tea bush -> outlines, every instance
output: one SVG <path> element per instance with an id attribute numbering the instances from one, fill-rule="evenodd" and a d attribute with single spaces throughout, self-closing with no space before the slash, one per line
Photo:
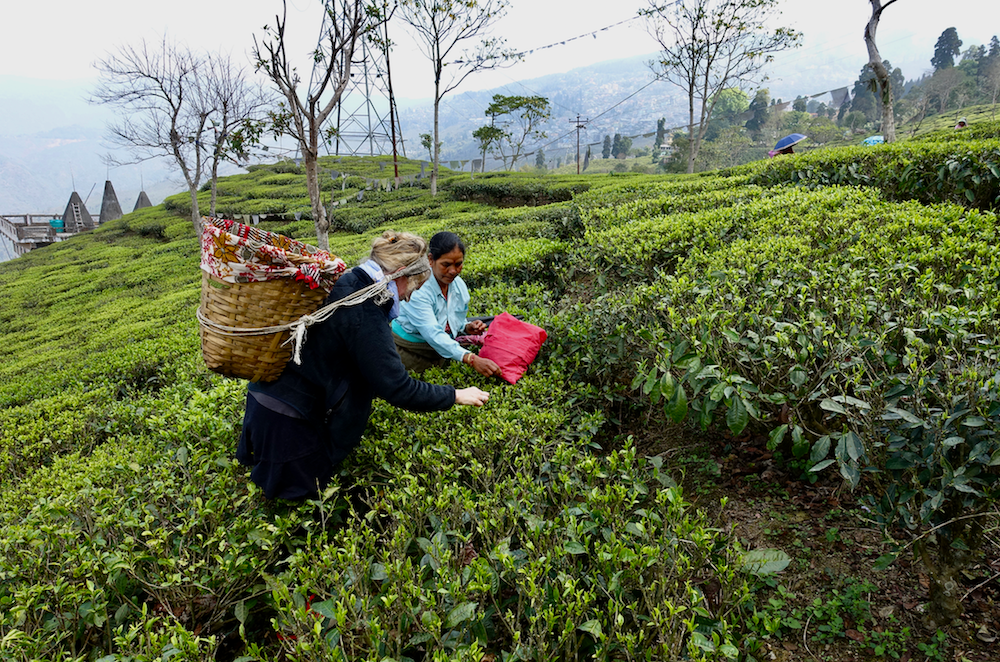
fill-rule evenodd
<path id="1" fill-rule="evenodd" d="M 640 364 L 632 384 L 676 421 L 690 420 L 706 428 L 719 424 L 738 434 L 751 425 L 770 434 L 772 448 L 810 477 L 832 465 L 855 488 L 867 475 L 875 495 L 888 485 L 921 485 L 920 492 L 898 487 L 872 503 L 886 527 L 905 522 L 914 531 L 938 532 L 920 547 L 938 597 L 967 557 L 952 551 L 977 545 L 977 523 L 954 518 L 988 510 L 997 493 L 992 463 L 1000 463 L 1000 444 L 992 434 L 978 435 L 994 408 L 988 380 L 997 372 L 997 304 L 996 215 L 951 205 L 926 206 L 883 201 L 869 190 L 834 187 L 811 191 L 783 187 L 729 207 L 657 216 L 655 206 L 631 219 L 597 209 L 586 214 L 588 257 L 570 256 L 570 265 L 598 271 L 598 286 L 607 293 L 588 303 L 561 333 L 563 350 L 592 382 L 611 389 L 629 375 L 630 361 Z M 935 604 L 943 623 L 959 610 L 950 595 L 951 605 Z M 940 442 L 947 437 L 954 446 L 954 457 L 943 458 Z M 577 202 L 588 210 L 586 195 Z"/>
<path id="2" fill-rule="evenodd" d="M 538 179 L 534 177 L 525 177 L 509 173 L 495 175 L 491 174 L 455 178 L 443 187 L 457 200 L 479 202 L 499 207 L 535 206 L 568 201 L 577 193 L 583 192 L 590 188 L 589 183 L 577 181 L 563 183 L 554 178 Z"/>
<path id="3" fill-rule="evenodd" d="M 949 202 L 977 209 L 996 210 L 1000 207 L 1000 141 L 995 138 L 999 124 L 993 122 L 991 126 L 978 126 L 975 133 L 949 139 L 909 141 L 871 147 L 852 147 L 754 163 L 737 168 L 732 171 L 748 177 L 753 184 L 768 185 L 790 183 L 810 187 L 838 185 L 871 186 L 880 189 L 886 198 L 892 200 L 917 200 L 924 203 Z"/>

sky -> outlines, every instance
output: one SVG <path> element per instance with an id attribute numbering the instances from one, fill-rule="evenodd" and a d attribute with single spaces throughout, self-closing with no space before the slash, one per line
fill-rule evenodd
<path id="1" fill-rule="evenodd" d="M 94 63 L 123 44 L 161 40 L 164 36 L 195 49 L 228 53 L 236 61 L 248 63 L 254 37 L 281 11 L 281 0 L 178 0 L 136 3 L 132 0 L 50 0 L 6 4 L 0 74 L 34 79 L 78 80 L 95 78 Z M 475 74 L 464 82 L 459 90 L 491 89 L 511 82 L 561 72 L 600 61 L 655 53 L 657 46 L 641 21 L 633 18 L 650 0 L 511 0 L 507 12 L 492 31 L 516 51 L 534 51 L 518 64 L 498 71 Z M 937 0 L 899 0 L 885 10 L 877 33 L 882 57 L 903 68 L 906 78 L 916 78 L 929 67 L 934 43 L 945 28 L 955 26 L 965 46 L 987 43 L 1000 29 L 1000 4 L 995 0 L 971 0 L 946 4 Z M 821 58 L 833 63 L 855 61 L 858 72 L 867 60 L 862 34 L 871 10 L 868 0 L 838 0 L 824 4 L 811 0 L 780 0 L 782 24 L 803 32 L 802 48 L 776 57 L 774 71 L 778 74 L 807 58 Z M 430 64 L 400 23 L 390 33 L 396 44 L 390 57 L 395 95 L 400 99 L 422 99 L 432 96 L 433 84 Z M 321 0 L 287 0 L 290 52 L 306 69 L 308 52 L 315 46 L 321 12 Z"/>

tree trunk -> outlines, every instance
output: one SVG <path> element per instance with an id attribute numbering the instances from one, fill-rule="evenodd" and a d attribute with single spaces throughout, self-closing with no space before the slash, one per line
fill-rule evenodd
<path id="1" fill-rule="evenodd" d="M 864 37 L 869 56 L 869 64 L 875 74 L 882 105 L 882 133 L 885 143 L 891 143 L 895 141 L 895 122 L 893 108 L 893 95 L 891 85 L 890 73 L 884 65 L 876 44 L 876 32 L 882 11 L 897 0 L 890 0 L 883 5 L 881 0 L 870 0 L 872 7 L 872 15 L 866 27 Z"/>
<path id="2" fill-rule="evenodd" d="M 218 158 L 215 158 L 212 163 L 211 182 L 210 212 L 210 216 L 215 217 L 216 215 L 217 188 L 218 168 Z"/>
<path id="3" fill-rule="evenodd" d="M 307 188 L 312 204 L 312 211 L 317 237 L 317 246 L 324 250 L 329 250 L 329 223 L 325 213 L 325 209 L 322 203 L 318 172 L 318 159 L 315 151 L 303 150 L 303 162 L 305 166 L 307 182 Z"/>
<path id="4" fill-rule="evenodd" d="M 696 156 L 695 130 L 694 121 L 694 92 L 691 88 L 688 95 L 689 105 L 689 144 L 687 170 L 687 174 L 693 174 Z"/>
<path id="5" fill-rule="evenodd" d="M 197 197 L 197 186 L 193 186 L 189 185 L 189 190 L 191 201 L 191 216 L 192 224 L 196 237 L 200 238 L 202 231 L 201 217 Z"/>
<path id="6" fill-rule="evenodd" d="M 437 192 L 437 184 L 440 156 L 439 125 L 440 85 L 439 80 L 435 82 L 435 95 L 433 115 L 433 159 L 431 175 L 431 192 L 432 196 L 436 196 Z M 484 169 L 485 167 L 485 157 L 484 159 Z"/>

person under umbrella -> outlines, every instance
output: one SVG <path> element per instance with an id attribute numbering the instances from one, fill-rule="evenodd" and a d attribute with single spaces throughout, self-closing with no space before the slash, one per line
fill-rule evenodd
<path id="1" fill-rule="evenodd" d="M 773 157 L 780 154 L 794 154 L 793 146 L 806 138 L 805 134 L 794 133 L 779 139 L 773 150 L 768 152 L 769 157 Z"/>

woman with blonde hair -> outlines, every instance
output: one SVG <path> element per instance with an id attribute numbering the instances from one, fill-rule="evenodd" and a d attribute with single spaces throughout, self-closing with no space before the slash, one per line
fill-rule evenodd
<path id="1" fill-rule="evenodd" d="M 490 395 L 474 387 L 461 389 L 419 381 L 408 375 L 395 348 L 388 322 L 398 314 L 399 302 L 404 301 L 430 276 L 426 242 L 414 234 L 388 231 L 373 240 L 370 257 L 359 266 L 341 275 L 323 305 L 352 300 L 310 329 L 297 361 L 289 361 L 281 376 L 273 382 L 249 384 L 242 435 L 237 448 L 237 460 L 251 468 L 251 479 L 262 488 L 267 498 L 297 499 L 316 495 L 329 481 L 335 468 L 360 441 L 376 396 L 393 405 L 415 411 L 443 411 L 455 404 L 483 406 Z"/>

